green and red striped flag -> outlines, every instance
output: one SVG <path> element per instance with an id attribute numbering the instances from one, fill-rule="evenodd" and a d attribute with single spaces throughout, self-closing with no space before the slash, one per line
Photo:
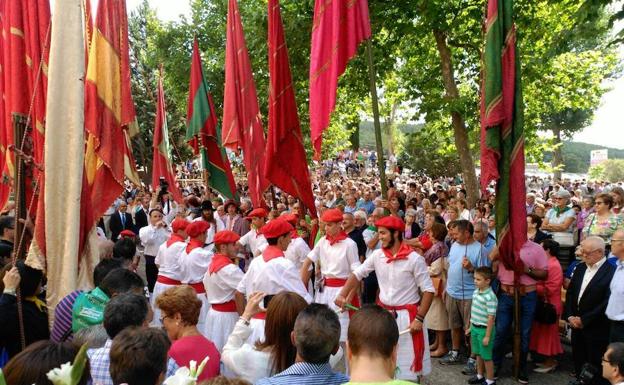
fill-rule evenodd
<path id="1" fill-rule="evenodd" d="M 188 108 L 187 115 L 187 125 L 186 140 L 193 149 L 195 156 L 201 153 L 202 157 L 203 168 L 209 172 L 209 185 L 225 196 L 232 199 L 236 198 L 236 187 L 227 155 L 220 142 L 221 134 L 209 89 L 203 74 L 197 39 L 195 39 L 193 47 Z"/>
<path id="2" fill-rule="evenodd" d="M 516 31 L 513 19 L 513 0 L 489 0 L 487 11 L 481 109 L 481 184 L 484 191 L 492 181 L 496 181 L 496 227 L 497 241 L 502 261 L 507 269 L 520 272 L 523 266 L 519 258 L 519 251 L 527 240 L 526 229 L 524 136 L 523 127 L 523 105 L 519 56 L 516 51 Z"/>

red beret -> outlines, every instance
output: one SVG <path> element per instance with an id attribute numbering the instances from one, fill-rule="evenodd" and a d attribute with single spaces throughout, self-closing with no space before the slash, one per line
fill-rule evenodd
<path id="1" fill-rule="evenodd" d="M 294 229 L 292 225 L 286 221 L 280 218 L 271 221 L 262 227 L 261 232 L 267 239 L 272 238 L 276 238 L 290 232 Z"/>
<path id="2" fill-rule="evenodd" d="M 298 217 L 296 214 L 288 213 L 286 214 L 282 214 L 279 218 L 284 220 L 292 224 L 292 225 L 296 225 L 296 224 L 298 221 Z"/>
<path id="3" fill-rule="evenodd" d="M 197 237 L 203 233 L 205 233 L 210 227 L 210 223 L 207 223 L 209 222 L 202 220 L 198 220 L 200 221 L 195 221 L 190 223 L 186 228 L 186 232 L 189 236 L 189 237 L 193 238 Z"/>
<path id="4" fill-rule="evenodd" d="M 394 230 L 405 231 L 405 223 L 399 217 L 393 216 L 386 216 L 374 222 L 376 227 L 382 227 L 386 228 L 390 230 Z"/>
<path id="5" fill-rule="evenodd" d="M 121 230 L 120 236 L 125 237 L 135 237 L 136 235 L 133 231 L 129 230 L 123 230 L 122 232 Z"/>
<path id="6" fill-rule="evenodd" d="M 328 223 L 329 222 L 342 222 L 343 218 L 343 213 L 340 209 L 334 208 L 336 209 L 329 209 L 323 212 L 321 216 L 321 221 Z"/>
<path id="7" fill-rule="evenodd" d="M 177 218 L 171 223 L 172 230 L 175 234 L 176 233 L 181 230 L 185 231 L 187 227 L 190 223 L 185 219 L 181 218 Z"/>
<path id="8" fill-rule="evenodd" d="M 250 220 L 255 217 L 260 218 L 266 218 L 268 214 L 265 208 L 257 208 L 253 210 L 245 217 L 245 219 Z"/>
<path id="9" fill-rule="evenodd" d="M 240 236 L 236 233 L 232 231 L 228 230 L 223 230 L 218 232 L 217 232 L 214 237 L 214 243 L 217 244 L 224 244 L 235 243 L 239 241 L 240 240 Z"/>

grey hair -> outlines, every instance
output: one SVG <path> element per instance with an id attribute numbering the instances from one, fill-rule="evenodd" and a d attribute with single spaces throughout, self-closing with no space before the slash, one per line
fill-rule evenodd
<path id="1" fill-rule="evenodd" d="M 86 343 L 89 349 L 100 348 L 104 346 L 108 338 L 108 336 L 104 327 L 101 323 L 90 327 L 84 328 L 78 331 L 74 336 L 72 342 L 77 346 L 81 346 Z"/>
<path id="2" fill-rule="evenodd" d="M 590 236 L 585 239 L 585 242 L 591 244 L 594 248 L 602 250 L 604 253 L 605 247 L 605 242 L 601 237 L 597 236 Z"/>
<path id="3" fill-rule="evenodd" d="M 307 363 L 318 364 L 327 363 L 331 355 L 339 344 L 341 329 L 340 323 L 337 314 L 326 305 L 322 304 L 312 303 L 302 310 L 297 317 L 294 327 L 294 340 L 298 355 Z"/>

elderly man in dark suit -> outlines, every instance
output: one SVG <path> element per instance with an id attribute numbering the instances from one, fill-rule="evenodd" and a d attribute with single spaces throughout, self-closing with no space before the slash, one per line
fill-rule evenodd
<path id="1" fill-rule="evenodd" d="M 590 236 L 580 244 L 583 261 L 576 267 L 566 295 L 566 303 L 564 316 L 572 329 L 572 347 L 575 372 L 579 376 L 584 364 L 588 363 L 598 369 L 601 367 L 601 358 L 607 347 L 609 340 L 610 323 L 605 313 L 610 295 L 610 284 L 615 270 L 613 266 L 605 261 L 605 244 L 601 237 Z M 601 384 L 605 381 L 599 375 L 594 378 L 593 384 Z"/>
<path id="2" fill-rule="evenodd" d="M 117 211 L 111 215 L 109 226 L 111 233 L 111 240 L 115 243 L 119 238 L 119 234 L 124 230 L 134 230 L 134 224 L 131 215 L 127 211 L 127 203 L 123 200 L 119 205 Z"/>

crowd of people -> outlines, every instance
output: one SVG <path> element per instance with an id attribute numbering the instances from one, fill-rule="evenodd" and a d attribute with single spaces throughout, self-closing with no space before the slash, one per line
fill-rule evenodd
<path id="1" fill-rule="evenodd" d="M 624 382 L 624 210 L 624 188 L 619 184 L 526 177 L 527 240 L 519 255 L 525 270 L 519 278 L 501 261 L 496 245 L 495 190 L 470 205 L 460 176 L 434 179 L 410 173 L 393 173 L 384 199 L 377 178 L 366 170 L 374 165 L 374 152 L 360 157 L 346 155 L 324 164 L 311 176 L 319 218 L 313 218 L 296 198 L 278 190 L 265 193 L 266 207 L 253 207 L 249 198 L 225 199 L 195 181 L 181 186 L 184 202 L 174 202 L 163 186 L 153 189 L 130 185 L 98 224 L 101 260 L 93 272 L 93 289 L 71 292 L 52 310 L 45 305 L 45 274 L 11 258 L 15 223 L 10 207 L 0 217 L 0 257 L 3 268 L 0 302 L 0 344 L 4 376 L 9 385 L 50 384 L 45 373 L 73 359 L 81 345 L 87 344 L 88 363 L 80 383 L 100 385 L 154 385 L 194 362 L 208 360 L 197 381 L 202 384 L 400 384 L 414 382 L 447 365 L 462 365 L 467 384 L 494 384 L 505 371 L 505 359 L 512 351 L 515 295 L 519 295 L 520 365 L 517 381 L 527 384 L 530 372 L 546 373 L 558 371 L 558 359 L 564 352 L 561 339 L 570 338 L 576 384 L 618 384 Z"/>

